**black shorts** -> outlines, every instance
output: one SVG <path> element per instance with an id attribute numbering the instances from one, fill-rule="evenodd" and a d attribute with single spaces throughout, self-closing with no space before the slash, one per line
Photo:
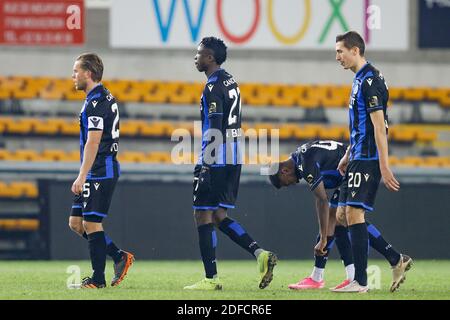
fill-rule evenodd
<path id="1" fill-rule="evenodd" d="M 338 206 L 340 194 L 340 192 L 339 188 L 337 189 L 335 189 L 332 194 L 329 201 L 329 207 L 332 208 L 337 208 Z"/>
<path id="2" fill-rule="evenodd" d="M 71 216 L 83 217 L 85 221 L 100 223 L 107 216 L 115 187 L 118 179 L 114 177 L 113 179 L 91 180 L 87 180 L 84 186 L 82 194 L 74 196 L 71 213 Z"/>
<path id="3" fill-rule="evenodd" d="M 349 206 L 362 208 L 368 211 L 373 211 L 373 208 L 376 195 L 381 177 L 378 160 L 354 160 L 349 163 L 347 170 L 341 189 L 339 200 L 339 206 Z"/>
<path id="4" fill-rule="evenodd" d="M 216 210 L 220 207 L 227 208 L 235 208 L 235 202 L 237 197 L 239 186 L 241 170 L 241 165 L 226 165 L 222 167 L 212 167 L 208 168 L 197 165 L 194 170 L 193 193 L 193 208 L 197 210 Z"/>

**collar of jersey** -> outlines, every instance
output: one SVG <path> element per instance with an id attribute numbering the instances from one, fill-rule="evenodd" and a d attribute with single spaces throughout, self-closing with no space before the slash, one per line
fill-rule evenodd
<path id="1" fill-rule="evenodd" d="M 356 73 L 355 78 L 359 78 L 359 77 L 363 72 L 371 63 L 368 60 L 365 65 Z"/>
<path id="2" fill-rule="evenodd" d="M 208 77 L 207 82 L 207 83 L 214 82 L 218 79 L 217 78 L 216 74 L 221 71 L 225 69 L 219 68 L 219 69 L 215 71 Z"/>
<path id="3" fill-rule="evenodd" d="M 102 87 L 104 86 L 102 85 L 104 84 L 100 83 L 98 84 L 90 90 L 87 94 L 86 100 L 88 100 L 92 98 L 94 94 L 97 89 L 97 88 Z"/>

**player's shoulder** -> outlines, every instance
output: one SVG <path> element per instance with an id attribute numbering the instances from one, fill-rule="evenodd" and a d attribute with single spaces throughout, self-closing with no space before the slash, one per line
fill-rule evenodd
<path id="1" fill-rule="evenodd" d="M 92 109 L 107 109 L 109 110 L 112 104 L 116 103 L 115 97 L 111 94 L 107 88 L 103 87 L 88 101 L 87 108 Z"/>
<path id="2" fill-rule="evenodd" d="M 384 87 L 385 80 L 383 74 L 376 68 L 372 65 L 369 65 L 362 79 L 363 87 L 367 88 L 370 87 L 377 87 L 379 86 Z"/>

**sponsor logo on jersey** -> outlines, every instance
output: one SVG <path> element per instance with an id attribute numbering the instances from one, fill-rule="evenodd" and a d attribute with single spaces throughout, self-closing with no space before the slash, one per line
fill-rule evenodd
<path id="1" fill-rule="evenodd" d="M 213 84 L 208 84 L 207 86 L 210 92 L 211 92 L 214 86 Z"/>
<path id="2" fill-rule="evenodd" d="M 377 96 L 373 96 L 369 98 L 369 108 L 371 108 L 378 107 L 379 105 L 378 97 Z"/>
<path id="3" fill-rule="evenodd" d="M 353 191 L 351 192 L 352 198 L 354 198 L 357 192 L 356 191 Z"/>
<path id="4" fill-rule="evenodd" d="M 98 103 L 98 101 L 94 100 L 92 102 L 93 107 L 95 108 Z"/>
<path id="5" fill-rule="evenodd" d="M 367 182 L 370 176 L 369 174 L 364 174 L 364 175 L 366 182 Z"/>
<path id="6" fill-rule="evenodd" d="M 369 85 L 370 87 L 372 85 L 373 79 L 374 78 L 369 78 L 368 77 L 367 82 Z"/>
<path id="7" fill-rule="evenodd" d="M 314 179 L 313 175 L 309 174 L 306 178 L 306 180 L 309 184 L 313 184 L 312 183 Z"/>
<path id="8" fill-rule="evenodd" d="M 97 191 L 100 185 L 100 183 L 94 183 L 94 186 Z"/>
<path id="9" fill-rule="evenodd" d="M 216 102 L 211 102 L 209 108 L 209 112 L 210 114 L 215 112 L 217 111 L 217 107 Z"/>

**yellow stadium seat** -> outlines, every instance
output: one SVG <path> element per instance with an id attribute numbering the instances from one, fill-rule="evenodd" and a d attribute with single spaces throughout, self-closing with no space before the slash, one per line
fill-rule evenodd
<path id="1" fill-rule="evenodd" d="M 279 138 L 282 140 L 292 139 L 295 138 L 295 131 L 298 127 L 297 125 L 293 124 L 284 124 L 286 125 L 282 125 L 279 130 Z"/>
<path id="2" fill-rule="evenodd" d="M 348 128 L 340 126 L 328 126 L 326 127 L 321 127 L 319 130 L 319 138 L 322 139 L 331 140 L 342 141 L 346 140 L 345 136 L 345 132 L 348 131 Z"/>
<path id="3" fill-rule="evenodd" d="M 148 153 L 147 157 L 146 158 L 147 162 L 156 163 L 171 163 L 171 156 L 170 152 L 155 152 L 157 151 Z"/>
<path id="4" fill-rule="evenodd" d="M 419 166 L 422 164 L 423 160 L 421 157 L 413 156 L 408 156 L 400 159 L 399 165 L 406 166 Z"/>
<path id="5" fill-rule="evenodd" d="M 81 90 L 77 90 L 74 88 L 70 89 L 72 90 L 67 90 L 63 95 L 64 99 L 72 101 L 81 101 L 85 99 L 86 98 L 86 94 L 82 91 Z"/>
<path id="6" fill-rule="evenodd" d="M 406 89 L 399 87 L 391 87 L 393 88 L 389 88 L 389 99 L 390 101 L 395 100 L 400 100 L 404 99 L 404 90 Z"/>
<path id="7" fill-rule="evenodd" d="M 126 152 L 119 153 L 119 161 L 128 162 L 134 162 L 138 163 L 141 162 L 145 162 L 146 158 L 146 156 L 144 152 L 134 151 L 124 151 Z"/>
<path id="8" fill-rule="evenodd" d="M 45 161 L 45 160 L 39 153 L 34 150 L 28 149 L 23 149 L 19 150 L 16 150 L 13 154 L 14 160 L 17 161 Z"/>
<path id="9" fill-rule="evenodd" d="M 406 127 L 396 127 L 389 129 L 389 133 L 388 138 L 391 140 L 398 142 L 414 142 L 415 140 L 416 134 L 414 130 L 414 129 Z"/>
<path id="10" fill-rule="evenodd" d="M 435 167 L 445 167 L 450 166 L 450 157 L 424 157 L 424 158 L 423 164 L 426 166 Z"/>
<path id="11" fill-rule="evenodd" d="M 304 86 L 304 91 L 302 95 L 298 97 L 297 102 L 300 107 L 305 108 L 316 108 L 320 106 L 320 99 L 321 91 L 319 87 L 315 86 Z"/>
<path id="12" fill-rule="evenodd" d="M 409 88 L 405 88 L 403 92 L 403 98 L 407 101 L 414 101 L 412 102 L 422 101 L 426 98 L 427 88 L 421 87 L 411 87 Z"/>
<path id="13" fill-rule="evenodd" d="M 80 151 L 78 150 L 74 150 L 66 153 L 66 158 L 62 161 L 69 162 L 80 162 Z"/>
<path id="14" fill-rule="evenodd" d="M 276 96 L 272 97 L 272 102 L 274 106 L 281 107 L 291 107 L 297 104 L 297 99 L 301 96 L 303 91 L 303 87 L 286 85 L 284 86 L 280 86 L 280 90 Z"/>
<path id="15" fill-rule="evenodd" d="M 42 152 L 41 156 L 48 161 L 64 161 L 70 158 L 68 156 L 63 150 L 59 150 L 47 149 Z"/>
<path id="16" fill-rule="evenodd" d="M 39 229 L 40 221 L 37 219 L 8 219 L 0 218 L 0 229 L 5 230 L 12 231 L 10 230 L 17 231 L 36 231 Z"/>
<path id="17" fill-rule="evenodd" d="M 79 121 L 64 121 L 64 122 L 61 128 L 61 134 L 66 135 L 79 135 L 80 133 L 80 126 Z"/>
<path id="18" fill-rule="evenodd" d="M 156 122 L 147 123 L 141 127 L 140 135 L 144 136 L 161 137 L 166 135 L 166 124 L 162 122 L 154 121 Z"/>
<path id="19" fill-rule="evenodd" d="M 183 83 L 177 88 L 175 88 L 175 91 L 170 95 L 169 100 L 171 103 L 180 104 L 194 104 L 199 103 L 201 95 L 201 88 L 198 83 Z"/>
<path id="20" fill-rule="evenodd" d="M 428 143 L 433 142 L 438 140 L 438 133 L 436 132 L 427 131 L 423 130 L 417 130 L 416 133 L 416 141 L 421 142 Z"/>
<path id="21" fill-rule="evenodd" d="M 328 108 L 334 108 L 338 107 L 339 108 L 345 105 L 349 98 L 349 96 L 344 96 L 342 93 L 344 90 L 336 86 L 328 85 L 330 86 L 318 86 L 317 89 L 319 96 L 320 105 L 321 105 Z"/>
<path id="22" fill-rule="evenodd" d="M 65 121 L 62 119 L 46 119 L 35 124 L 34 127 L 34 133 L 40 135 L 55 135 L 60 132 L 60 131 L 63 125 L 64 127 Z"/>
<path id="23" fill-rule="evenodd" d="M 142 127 L 146 125 L 146 122 L 141 120 L 128 120 L 120 123 L 120 127 L 119 131 L 121 136 L 135 136 L 139 134 L 141 130 Z"/>
<path id="24" fill-rule="evenodd" d="M 33 198 L 37 198 L 38 194 L 38 190 L 36 184 L 31 182 L 11 182 L 9 185 L 10 189 L 11 188 L 19 190 L 15 192 L 20 192 L 20 197 Z"/>
<path id="25" fill-rule="evenodd" d="M 298 126 L 295 131 L 295 136 L 297 139 L 304 140 L 308 140 L 317 138 L 319 135 L 320 130 L 320 126 L 316 125 L 304 125 L 302 126 Z"/>

